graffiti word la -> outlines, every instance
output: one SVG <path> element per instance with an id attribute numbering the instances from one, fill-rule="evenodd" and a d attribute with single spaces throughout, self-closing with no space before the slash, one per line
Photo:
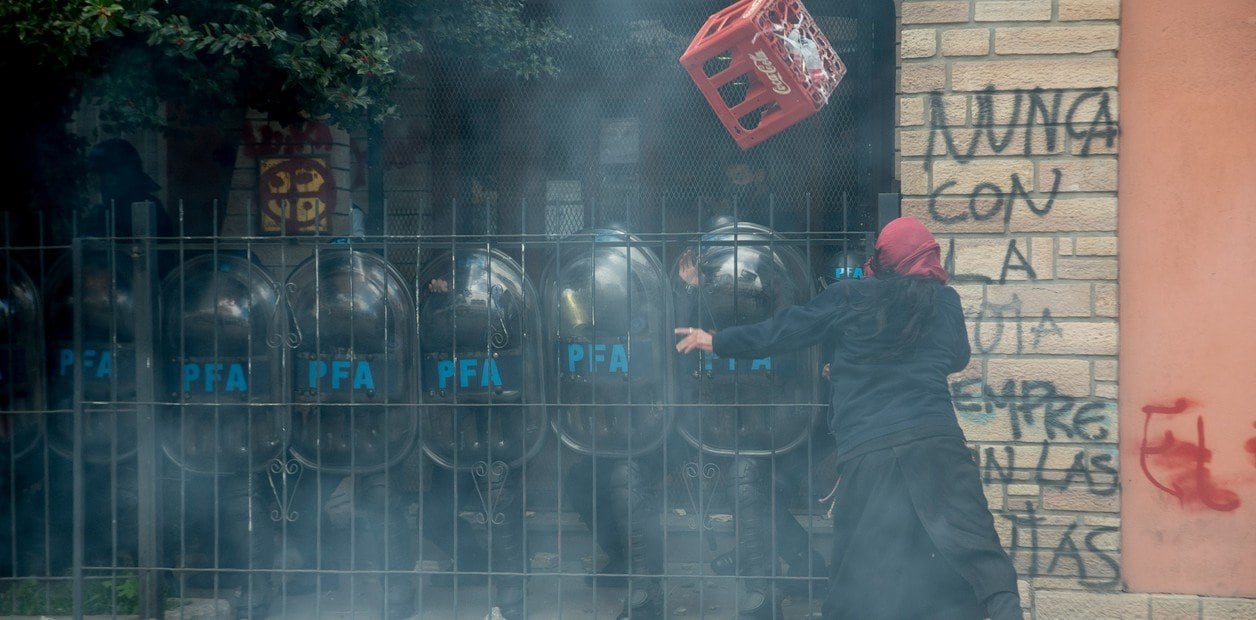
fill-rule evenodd
<path id="1" fill-rule="evenodd" d="M 106 379 L 111 376 L 113 365 L 113 359 L 112 352 L 107 349 L 83 349 L 82 360 L 85 371 L 85 376 L 90 379 Z M 64 377 L 73 369 L 76 359 L 73 349 L 67 348 L 61 348 L 58 355 L 59 365 L 59 376 Z"/>
<path id="2" fill-rule="evenodd" d="M 364 389 L 369 390 L 375 389 L 375 385 L 371 367 L 369 362 L 365 360 L 336 359 L 331 361 L 317 360 L 308 361 L 306 374 L 307 380 L 305 388 L 318 388 L 325 380 L 329 380 L 331 390 L 339 390 L 349 387 L 354 390 Z"/>
<path id="3" fill-rule="evenodd" d="M 192 392 L 195 385 L 202 385 L 205 393 L 212 393 L 217 389 L 219 384 L 223 384 L 222 389 L 227 392 L 248 392 L 248 387 L 244 365 L 240 363 L 223 364 L 219 363 L 185 363 L 182 370 L 183 384 L 183 392 Z M 224 377 L 224 367 L 227 371 Z"/>
<path id="4" fill-rule="evenodd" d="M 490 357 L 482 358 L 469 357 L 456 360 L 441 360 L 437 362 L 437 373 L 439 389 L 448 389 L 450 380 L 457 376 L 459 388 L 466 388 L 470 386 L 473 380 L 481 387 L 502 387 L 502 381 L 496 359 Z"/>
<path id="5" fill-rule="evenodd" d="M 590 373 L 604 372 L 609 373 L 627 373 L 629 369 L 629 358 L 625 345 L 620 343 L 604 344 L 588 344 L 572 343 L 567 346 L 567 372 L 586 371 Z"/>

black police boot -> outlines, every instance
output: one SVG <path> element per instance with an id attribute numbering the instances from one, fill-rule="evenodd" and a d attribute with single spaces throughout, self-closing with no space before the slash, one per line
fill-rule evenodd
<path id="1" fill-rule="evenodd" d="M 361 476 L 357 484 L 361 485 L 358 495 L 359 526 L 362 530 L 362 547 L 358 551 L 363 557 L 363 564 L 372 568 L 381 568 L 391 572 L 381 574 L 379 581 L 384 608 L 383 618 L 393 620 L 412 617 L 415 612 L 416 576 L 413 572 L 415 564 L 411 532 L 404 517 L 404 503 L 384 472 Z"/>
<path id="2" fill-rule="evenodd" d="M 621 618 L 663 618 L 663 594 L 661 578 L 664 561 L 659 503 L 653 482 L 647 478 L 639 461 L 632 460 L 620 460 L 612 466 L 609 481 L 608 503 L 619 523 L 627 523 L 629 590 Z"/>
<path id="3" fill-rule="evenodd" d="M 251 486 L 248 477 L 235 477 L 224 481 L 222 492 L 224 519 L 223 554 L 230 566 L 251 570 L 239 577 L 238 593 L 234 606 L 237 618 L 266 619 L 272 594 L 269 569 L 274 565 L 274 533 L 266 525 L 272 524 L 266 509 L 260 481 L 254 479 Z"/>
<path id="4" fill-rule="evenodd" d="M 488 521 L 489 545 L 493 552 L 492 572 L 493 602 L 507 620 L 513 620 L 524 617 L 526 598 L 526 559 L 523 544 L 523 510 L 517 481 L 504 477 L 501 481 L 502 491 L 494 508 L 496 512 Z"/>
<path id="5" fill-rule="evenodd" d="M 772 505 L 770 472 L 767 464 L 760 459 L 739 457 L 734 462 L 730 481 L 735 501 L 734 512 L 739 535 L 736 566 L 739 576 L 759 578 L 742 579 L 742 588 L 738 604 L 739 616 L 747 618 L 771 618 L 778 612 L 782 593 L 763 577 L 770 574 L 776 556 L 771 546 Z"/>

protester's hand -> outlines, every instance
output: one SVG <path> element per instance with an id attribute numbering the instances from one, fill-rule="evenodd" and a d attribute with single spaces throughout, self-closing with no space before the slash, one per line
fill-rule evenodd
<path id="1" fill-rule="evenodd" d="M 676 350 L 682 354 L 697 350 L 708 352 L 713 352 L 712 334 L 702 329 L 689 327 L 675 328 L 675 334 L 684 336 L 681 341 L 677 343 Z"/>
<path id="2" fill-rule="evenodd" d="M 428 284 L 428 288 L 429 292 L 440 293 L 447 293 L 449 290 L 449 286 L 448 281 L 440 278 L 431 280 Z"/>
<path id="3" fill-rule="evenodd" d="M 692 250 L 685 250 L 679 259 L 678 268 L 678 274 L 682 281 L 691 286 L 695 286 L 699 284 L 700 278 L 694 262 Z"/>

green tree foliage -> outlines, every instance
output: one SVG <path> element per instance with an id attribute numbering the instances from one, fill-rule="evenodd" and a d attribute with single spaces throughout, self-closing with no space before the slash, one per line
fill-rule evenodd
<path id="1" fill-rule="evenodd" d="M 91 103 L 108 129 L 167 128 L 174 117 L 183 122 L 216 122 L 254 108 L 282 121 L 325 115 L 337 124 L 352 126 L 366 120 L 366 113 L 388 114 L 390 89 L 398 82 L 407 58 L 438 48 L 467 58 L 483 67 L 528 79 L 555 71 L 549 49 L 567 36 L 551 23 L 527 18 L 524 0 L 242 0 L 9 0 L 0 2 L 0 67 L 9 81 L 10 118 L 17 127 L 2 147 L 4 177 L 20 194 L 6 206 L 64 204 L 82 193 L 81 151 L 84 146 L 63 130 L 74 110 Z"/>

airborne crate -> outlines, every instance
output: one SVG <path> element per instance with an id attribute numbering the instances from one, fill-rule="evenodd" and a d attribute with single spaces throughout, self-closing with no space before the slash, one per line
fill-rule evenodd
<path id="1" fill-rule="evenodd" d="M 742 0 L 709 17 L 679 60 L 741 149 L 746 149 L 810 116 L 823 107 L 846 72 L 846 68 L 800 0 Z"/>

